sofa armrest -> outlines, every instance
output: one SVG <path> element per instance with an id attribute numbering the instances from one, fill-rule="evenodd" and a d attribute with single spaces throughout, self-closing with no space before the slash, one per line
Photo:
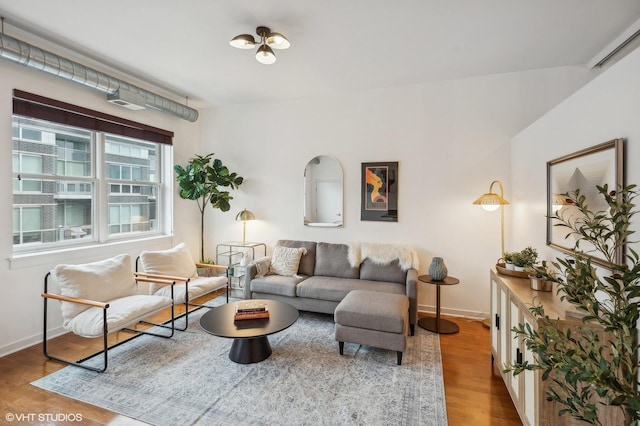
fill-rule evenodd
<path id="1" fill-rule="evenodd" d="M 255 277 L 257 273 L 257 268 L 254 260 L 246 266 L 244 278 L 244 299 L 251 299 L 251 295 L 250 284 Z"/>
<path id="2" fill-rule="evenodd" d="M 408 296 L 410 304 L 409 313 L 409 323 L 414 326 L 417 322 L 417 304 L 418 300 L 417 295 L 417 291 L 418 271 L 412 268 L 407 271 L 406 284 L 406 295 Z"/>

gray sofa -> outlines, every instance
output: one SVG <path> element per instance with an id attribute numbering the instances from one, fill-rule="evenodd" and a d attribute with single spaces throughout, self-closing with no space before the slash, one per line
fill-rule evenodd
<path id="1" fill-rule="evenodd" d="M 417 270 L 412 268 L 403 270 L 398 259 L 383 265 L 368 258 L 363 259 L 358 268 L 351 266 L 349 259 L 349 246 L 344 244 L 290 240 L 279 240 L 276 245 L 297 248 L 302 247 L 307 250 L 300 260 L 297 276 L 283 276 L 271 274 L 256 276 L 258 269 L 256 263 L 264 260 L 256 259 L 248 265 L 245 273 L 244 296 L 248 299 L 267 299 L 283 301 L 295 307 L 299 310 L 333 314 L 337 306 L 351 290 L 363 290 L 407 295 L 409 300 L 409 322 L 411 335 L 413 335 L 417 318 Z"/>

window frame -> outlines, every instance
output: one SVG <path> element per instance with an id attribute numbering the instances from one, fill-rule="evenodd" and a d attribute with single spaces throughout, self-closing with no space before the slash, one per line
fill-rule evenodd
<path id="1" fill-rule="evenodd" d="M 90 176 L 57 175 L 57 161 L 52 175 L 27 173 L 11 170 L 15 180 L 17 174 L 26 181 L 33 179 L 43 181 L 51 181 L 55 185 L 66 185 L 79 182 L 91 185 L 91 237 L 58 240 L 50 242 L 43 242 L 13 244 L 13 257 L 58 251 L 81 246 L 100 246 L 106 244 L 141 240 L 171 235 L 171 217 L 162 217 L 166 215 L 171 216 L 171 194 L 173 186 L 171 162 L 172 158 L 172 141 L 173 133 L 95 111 L 20 91 L 14 89 L 14 106 L 13 117 L 40 120 L 50 123 L 54 133 L 54 126 L 75 127 L 91 132 Z M 156 154 L 155 165 L 150 167 L 154 173 L 154 180 L 135 180 L 131 175 L 130 180 L 114 179 L 107 176 L 108 154 L 106 149 L 110 136 L 125 144 L 134 142 L 152 143 Z M 135 227 L 133 221 L 129 219 L 130 232 L 110 235 L 109 210 L 113 203 L 108 189 L 114 184 L 130 187 L 130 194 L 133 203 L 116 203 L 117 207 L 139 205 L 133 198 L 141 195 L 144 186 L 152 186 L 153 202 L 149 208 L 155 215 L 155 224 L 147 225 L 153 229 L 142 231 L 131 231 Z M 19 219 L 23 216 L 22 209 L 32 206 L 28 204 L 12 203 L 14 208 L 20 208 Z M 19 190 L 13 190 L 14 200 L 16 194 L 34 194 L 38 192 L 24 191 L 21 182 Z M 21 156 L 30 153 L 15 148 L 12 142 L 12 154 Z M 18 145 L 22 140 L 22 131 L 18 130 Z M 88 123 L 92 123 L 97 129 L 83 127 Z M 16 136 L 16 130 L 12 130 L 12 141 Z M 141 187 L 139 192 L 132 191 L 134 187 Z M 87 116 L 91 116 L 92 120 L 86 121 Z M 154 135 L 149 139 L 139 138 L 149 136 Z M 47 143 L 41 139 L 38 143 Z M 131 169 L 137 165 L 130 164 Z M 57 146 L 55 139 L 52 145 Z M 65 163 L 69 162 L 65 155 Z"/>

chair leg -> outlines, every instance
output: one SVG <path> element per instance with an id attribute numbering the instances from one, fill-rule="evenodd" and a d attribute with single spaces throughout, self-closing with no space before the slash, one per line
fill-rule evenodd
<path id="1" fill-rule="evenodd" d="M 412 336 L 416 335 L 414 334 L 415 332 L 415 324 L 410 324 L 410 335 Z"/>
<path id="2" fill-rule="evenodd" d="M 402 363 L 403 352 L 399 351 L 397 351 L 397 365 L 401 365 Z"/>
<path id="3" fill-rule="evenodd" d="M 342 355 L 344 354 L 344 342 L 341 342 L 340 340 L 339 345 L 339 354 Z"/>
<path id="4" fill-rule="evenodd" d="M 107 370 L 108 360 L 108 345 L 106 319 L 106 309 L 103 309 L 103 322 L 104 326 L 103 331 L 103 349 L 77 361 L 73 361 L 55 356 L 49 354 L 47 344 L 47 330 L 48 326 L 47 317 L 48 317 L 47 313 L 48 307 L 47 299 L 45 296 L 44 301 L 44 310 L 43 333 L 43 354 L 47 359 L 57 361 L 69 365 L 80 367 L 92 371 L 102 373 Z M 102 367 L 94 367 L 83 364 L 83 362 L 100 354 L 104 355 Z"/>

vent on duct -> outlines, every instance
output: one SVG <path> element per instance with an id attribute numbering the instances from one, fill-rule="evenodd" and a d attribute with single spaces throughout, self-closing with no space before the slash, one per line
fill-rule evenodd
<path id="1" fill-rule="evenodd" d="M 637 39 L 640 34 L 640 19 L 630 26 L 610 43 L 587 63 L 588 70 L 597 67 L 601 67 L 634 41 Z"/>
<path id="2" fill-rule="evenodd" d="M 107 94 L 107 98 L 108 102 L 133 110 L 145 109 L 145 105 L 146 101 L 144 97 L 138 94 L 123 90 L 118 89 L 115 93 L 111 94 Z"/>
<path id="3" fill-rule="evenodd" d="M 141 109 L 147 107 L 193 122 L 197 120 L 199 114 L 197 110 L 123 81 L 117 78 L 88 67 L 9 36 L 0 32 L 0 57 L 10 60 L 16 63 L 54 75 L 61 78 L 79 83 L 107 94 L 108 101 L 132 109 Z"/>

